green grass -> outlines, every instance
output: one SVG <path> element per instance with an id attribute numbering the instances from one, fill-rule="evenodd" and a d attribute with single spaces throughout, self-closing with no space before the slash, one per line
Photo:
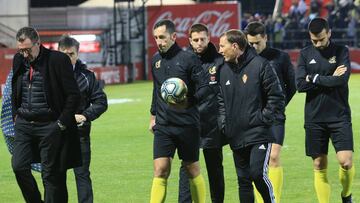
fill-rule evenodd
<path id="1" fill-rule="evenodd" d="M 149 202 L 149 197 L 152 179 L 153 168 L 152 161 L 152 134 L 148 133 L 149 111 L 152 87 L 152 82 L 138 82 L 134 84 L 125 85 L 107 86 L 106 89 L 109 99 L 129 98 L 135 101 L 122 104 L 112 104 L 104 115 L 93 123 L 91 139 L 92 145 L 92 159 L 91 168 L 95 202 L 102 203 L 142 203 Z M 282 202 L 287 203 L 313 203 L 317 201 L 313 186 L 312 160 L 304 155 L 304 139 L 303 118 L 304 94 L 296 94 L 287 109 L 286 137 L 282 154 L 282 161 L 284 168 L 284 184 Z M 14 203 L 23 202 L 21 193 L 16 183 L 10 164 L 10 156 L 2 139 L 0 139 L 0 189 L 0 203 Z M 360 93 L 356 92 L 360 89 L 360 75 L 353 74 L 350 81 L 350 101 L 352 109 L 354 140 L 355 138 L 355 149 L 359 149 L 360 113 Z M 227 145 L 224 149 L 224 164 L 226 180 L 226 193 L 225 202 L 238 202 L 237 183 L 231 152 Z M 338 178 L 338 167 L 333 148 L 330 146 L 329 161 L 329 179 L 332 188 L 331 203 L 339 203 L 341 188 Z M 176 156 L 173 162 L 172 173 L 169 179 L 167 202 L 177 202 L 179 161 Z M 68 171 L 69 202 L 77 202 L 75 185 L 72 171 Z M 360 201 L 360 175 L 355 177 L 353 195 L 356 201 Z M 354 164 L 359 163 L 358 151 L 355 151 Z M 40 175 L 36 173 L 36 177 L 42 189 Z M 204 162 L 201 155 L 201 167 L 205 168 Z M 210 197 L 208 192 L 207 202 L 210 202 Z M 202 170 L 206 177 L 206 170 Z"/>

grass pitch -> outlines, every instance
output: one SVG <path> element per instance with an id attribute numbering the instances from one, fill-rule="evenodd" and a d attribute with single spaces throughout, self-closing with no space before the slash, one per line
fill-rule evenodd
<path id="1" fill-rule="evenodd" d="M 149 201 L 153 170 L 152 161 L 152 134 L 148 133 L 149 111 L 152 88 L 152 82 L 137 82 L 133 84 L 108 86 L 105 90 L 111 102 L 108 111 L 101 117 L 93 123 L 91 136 L 92 150 L 91 175 L 93 181 L 94 201 L 98 203 L 144 203 Z M 317 202 L 316 196 L 313 185 L 312 160 L 305 156 L 304 143 L 303 115 L 304 103 L 304 94 L 296 94 L 287 109 L 286 136 L 282 153 L 282 162 L 284 169 L 284 181 L 282 203 L 313 203 Z M 24 202 L 11 168 L 10 157 L 3 139 L 0 139 L 0 203 L 17 203 Z M 352 110 L 352 118 L 355 147 L 354 162 L 356 167 L 360 161 L 358 149 L 360 145 L 359 133 L 360 135 L 360 92 L 360 75 L 352 74 L 350 81 L 350 103 Z M 232 203 L 238 202 L 237 182 L 231 152 L 228 146 L 224 146 L 224 162 L 226 186 L 225 202 Z M 329 179 L 332 188 L 331 197 L 331 203 L 341 202 L 340 198 L 341 186 L 338 180 L 338 166 L 333 148 L 329 146 Z M 166 202 L 177 202 L 178 188 L 178 174 L 180 162 L 176 156 L 173 162 L 172 171 L 169 182 Z M 69 203 L 77 202 L 76 190 L 73 173 L 69 169 L 68 179 Z M 353 187 L 353 195 L 355 202 L 360 201 L 360 175 L 356 175 Z M 201 163 L 203 176 L 207 179 L 204 161 L 201 152 Z M 40 174 L 34 173 L 39 185 L 42 191 Z M 207 202 L 211 202 L 208 189 L 207 194 Z"/>

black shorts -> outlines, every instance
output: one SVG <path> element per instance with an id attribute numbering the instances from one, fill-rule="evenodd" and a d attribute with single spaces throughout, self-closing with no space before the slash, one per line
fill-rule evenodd
<path id="1" fill-rule="evenodd" d="M 270 132 L 271 134 L 275 139 L 274 143 L 277 144 L 281 145 L 282 146 L 284 141 L 285 133 L 285 126 L 284 128 L 285 124 L 283 123 L 277 123 L 273 125 L 270 128 Z"/>
<path id="2" fill-rule="evenodd" d="M 179 159 L 188 162 L 195 162 L 199 160 L 199 150 L 200 136 L 200 132 L 199 128 L 193 127 L 187 127 L 162 125 L 156 124 L 153 129 L 154 131 L 153 154 L 154 159 L 162 157 L 174 157 L 175 151 L 177 148 Z"/>
<path id="3" fill-rule="evenodd" d="M 306 155 L 308 156 L 315 157 L 319 155 L 328 153 L 328 148 L 329 138 L 331 140 L 336 152 L 340 151 L 349 150 L 353 150 L 353 139 L 352 126 L 351 122 L 343 121 L 345 122 L 323 123 L 309 123 L 305 124 L 306 138 Z"/>

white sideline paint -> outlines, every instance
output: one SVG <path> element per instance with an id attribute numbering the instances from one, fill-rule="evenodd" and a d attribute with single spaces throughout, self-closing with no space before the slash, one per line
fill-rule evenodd
<path id="1" fill-rule="evenodd" d="M 123 98 L 121 99 L 108 99 L 108 103 L 109 105 L 112 104 L 121 104 L 125 103 L 136 102 L 140 101 L 140 99 L 135 99 Z"/>
<path id="2" fill-rule="evenodd" d="M 360 64 L 356 62 L 353 62 L 352 60 L 351 65 L 352 70 L 353 69 L 360 70 Z"/>

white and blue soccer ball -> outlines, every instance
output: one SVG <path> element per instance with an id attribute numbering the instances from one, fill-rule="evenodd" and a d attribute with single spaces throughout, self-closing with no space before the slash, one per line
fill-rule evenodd
<path id="1" fill-rule="evenodd" d="M 162 86 L 161 87 L 161 95 L 164 101 L 169 104 L 178 104 L 182 102 L 186 99 L 186 97 L 188 90 L 186 85 L 184 81 L 179 78 L 172 77 L 174 78 L 170 78 L 163 82 Z"/>

